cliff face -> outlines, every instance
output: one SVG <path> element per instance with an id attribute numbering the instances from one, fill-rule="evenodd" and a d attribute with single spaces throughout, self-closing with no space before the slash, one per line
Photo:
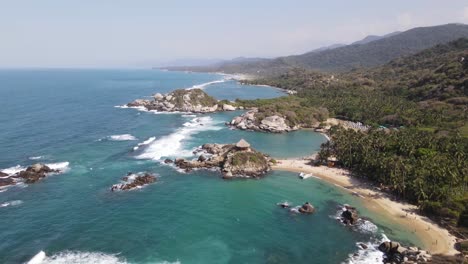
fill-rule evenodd
<path id="1" fill-rule="evenodd" d="M 129 107 L 143 107 L 147 110 L 151 111 L 152 110 L 163 112 L 181 112 L 204 113 L 214 112 L 218 110 L 218 103 L 216 99 L 210 96 L 200 89 L 193 89 L 189 90 L 183 89 L 179 89 L 166 94 L 155 93 L 152 100 L 142 99 L 138 99 L 126 105 Z"/>

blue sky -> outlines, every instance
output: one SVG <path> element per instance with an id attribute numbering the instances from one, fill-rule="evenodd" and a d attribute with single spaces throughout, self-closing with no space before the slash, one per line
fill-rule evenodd
<path id="1" fill-rule="evenodd" d="M 399 0 L 387 1 L 355 0 L 351 1 L 275 0 L 247 0 L 228 1 L 200 0 L 194 1 L 120 0 L 0 0 L 0 67 L 120 67 L 149 66 L 179 59 L 251 57 L 270 57 L 302 53 L 326 45 L 337 43 L 349 43 L 371 34 L 384 34 L 413 27 L 452 23 L 468 23 L 468 1 Z"/>

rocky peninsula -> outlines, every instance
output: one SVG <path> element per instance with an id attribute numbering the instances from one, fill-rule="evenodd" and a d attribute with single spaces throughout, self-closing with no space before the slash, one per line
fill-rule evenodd
<path id="1" fill-rule="evenodd" d="M 224 179 L 239 178 L 259 178 L 261 177 L 271 170 L 271 164 L 272 160 L 266 155 L 253 149 L 248 142 L 242 139 L 237 144 L 205 144 L 194 153 L 200 154 L 197 160 L 187 160 L 179 158 L 174 161 L 176 166 L 186 171 L 190 171 L 194 169 L 203 168 L 217 168 L 221 170 Z"/>
<path id="2" fill-rule="evenodd" d="M 219 111 L 233 111 L 238 108 L 224 102 L 220 102 L 211 96 L 210 96 L 201 89 L 178 89 L 166 94 L 157 93 L 152 96 L 152 99 L 138 99 L 127 104 L 126 107 L 134 107 L 143 108 L 148 111 L 169 112 L 178 112 L 201 113 L 211 113 Z"/>
<path id="3" fill-rule="evenodd" d="M 260 114 L 258 109 L 252 109 L 241 115 L 236 117 L 230 122 L 226 123 L 228 126 L 239 129 L 244 130 L 260 131 L 264 132 L 279 133 L 288 132 L 300 129 L 301 127 L 296 125 L 291 127 L 285 118 L 279 115 L 264 116 Z"/>

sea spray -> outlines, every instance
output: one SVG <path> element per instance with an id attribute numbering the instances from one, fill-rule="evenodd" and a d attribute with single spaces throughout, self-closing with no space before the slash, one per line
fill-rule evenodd
<path id="1" fill-rule="evenodd" d="M 148 145 L 153 142 L 156 138 L 157 137 L 151 137 L 146 140 L 142 142 L 137 144 L 138 145 L 134 147 L 133 150 L 135 151 L 139 149 L 141 147 Z"/>
<path id="2" fill-rule="evenodd" d="M 190 149 L 185 149 L 182 142 L 188 139 L 193 135 L 203 131 L 216 130 L 222 129 L 222 126 L 216 126 L 212 118 L 208 116 L 194 118 L 190 121 L 183 124 L 183 127 L 168 135 L 155 140 L 144 148 L 141 153 L 135 156 L 138 159 L 144 159 L 159 160 L 164 157 L 188 157 L 193 155 L 192 150 Z"/>

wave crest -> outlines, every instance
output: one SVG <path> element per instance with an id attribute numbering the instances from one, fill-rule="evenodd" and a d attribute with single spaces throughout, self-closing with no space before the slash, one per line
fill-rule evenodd
<path id="1" fill-rule="evenodd" d="M 229 79 L 224 78 L 222 79 L 213 81 L 200 84 L 194 85 L 192 87 L 188 88 L 185 89 L 187 90 L 198 89 L 202 89 L 202 90 L 208 86 L 218 83 L 222 83 L 227 81 Z"/>
<path id="2" fill-rule="evenodd" d="M 137 140 L 137 138 L 130 134 L 122 134 L 120 135 L 112 135 L 108 137 L 109 140 L 114 141 L 130 141 Z"/>
<path id="3" fill-rule="evenodd" d="M 125 258 L 117 256 L 119 254 L 109 254 L 101 252 L 94 252 L 72 251 L 65 251 L 57 253 L 51 256 L 46 256 L 45 251 L 41 251 L 33 257 L 27 264 L 86 264 L 90 263 L 97 264 L 125 264 L 129 263 Z M 163 261 L 153 263 L 157 264 L 180 264 L 180 261 L 173 262 Z"/>
<path id="4" fill-rule="evenodd" d="M 136 156 L 137 159 L 146 159 L 159 160 L 164 157 L 189 157 L 193 155 L 192 150 L 188 149 L 184 149 L 183 142 L 193 135 L 203 131 L 214 130 L 219 130 L 223 128 L 216 125 L 212 118 L 208 116 L 194 118 L 189 122 L 184 123 L 182 128 L 180 128 L 173 133 L 155 140 L 144 149 L 141 154 Z"/>

